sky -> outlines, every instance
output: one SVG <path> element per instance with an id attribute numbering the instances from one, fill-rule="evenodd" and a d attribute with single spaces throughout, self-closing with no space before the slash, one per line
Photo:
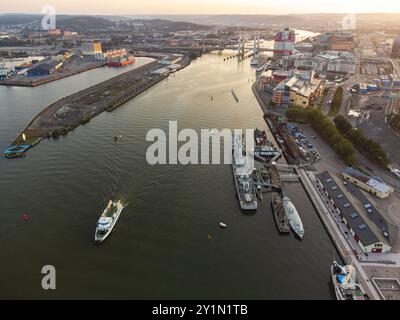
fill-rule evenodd
<path id="1" fill-rule="evenodd" d="M 0 0 L 0 13 L 35 13 L 40 14 L 43 6 L 50 5 L 54 6 L 58 14 L 98 14 L 121 15 L 137 15 L 144 14 L 148 15 L 167 14 L 275 14 L 335 12 L 342 13 L 367 12 L 400 12 L 400 0 L 286 0 L 282 1 L 272 0 L 13 0 Z"/>

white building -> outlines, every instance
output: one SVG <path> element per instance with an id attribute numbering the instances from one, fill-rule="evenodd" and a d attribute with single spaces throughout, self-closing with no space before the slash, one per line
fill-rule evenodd
<path id="1" fill-rule="evenodd" d="M 374 178 L 370 177 L 363 173 L 353 168 L 347 167 L 343 173 L 343 177 L 347 180 L 356 185 L 362 189 L 382 199 L 384 199 L 390 196 L 390 194 L 394 192 L 394 189 L 386 184 L 378 178 Z"/>

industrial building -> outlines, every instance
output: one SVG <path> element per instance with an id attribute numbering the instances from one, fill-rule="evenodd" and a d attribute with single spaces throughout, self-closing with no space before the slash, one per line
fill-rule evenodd
<path id="1" fill-rule="evenodd" d="M 371 177 L 351 167 L 349 167 L 344 170 L 343 175 L 344 179 L 356 185 L 360 188 L 382 199 L 384 199 L 390 196 L 390 194 L 394 192 L 393 188 L 389 186 L 385 183 L 379 178 Z"/>
<path id="2" fill-rule="evenodd" d="M 392 248 L 386 238 L 389 235 L 383 230 L 375 232 L 359 212 L 353 205 L 336 182 L 334 178 L 326 171 L 317 176 L 325 193 L 325 194 L 329 199 L 331 204 L 336 210 L 343 222 L 347 227 L 357 243 L 364 253 L 389 253 Z"/>
<path id="3" fill-rule="evenodd" d="M 39 63 L 36 64 L 31 68 L 27 70 L 27 75 L 32 77 L 35 76 L 43 76 L 52 74 L 60 69 L 63 65 L 63 63 L 58 61 L 50 60 L 46 60 L 46 61 Z"/>
<path id="4" fill-rule="evenodd" d="M 295 68 L 306 70 L 314 70 L 321 74 L 329 73 L 348 74 L 355 74 L 356 69 L 356 65 L 354 55 L 346 52 L 334 51 L 327 51 L 315 56 L 308 55 L 302 54 L 296 55 L 294 64 Z"/>
<path id="5" fill-rule="evenodd" d="M 171 55 L 163 59 L 160 63 L 164 65 L 175 65 L 179 63 L 183 59 L 183 55 L 173 54 L 175 55 Z"/>
<path id="6" fill-rule="evenodd" d="M 81 48 L 82 50 L 82 55 L 87 59 L 95 61 L 101 61 L 105 60 L 105 58 L 102 49 L 102 45 L 100 41 L 90 41 L 92 42 L 87 42 L 83 43 Z"/>

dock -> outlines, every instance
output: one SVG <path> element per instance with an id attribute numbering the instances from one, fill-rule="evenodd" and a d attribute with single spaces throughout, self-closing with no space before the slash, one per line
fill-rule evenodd
<path id="1" fill-rule="evenodd" d="M 320 195 L 315 184 L 317 180 L 313 172 L 307 171 L 303 169 L 297 169 L 302 184 L 322 222 L 338 252 L 343 260 L 347 263 L 352 264 L 356 268 L 358 280 L 371 299 L 377 300 L 381 299 L 356 256 L 351 247 L 341 232 L 330 214 L 328 209 L 326 206 L 324 201 Z"/>
<path id="2" fill-rule="evenodd" d="M 35 87 L 43 85 L 48 83 L 66 78 L 71 76 L 89 71 L 98 68 L 103 67 L 107 64 L 104 62 L 94 62 L 92 63 L 87 63 L 83 65 L 70 70 L 65 71 L 44 76 L 34 77 L 13 77 L 8 79 L 0 80 L 0 85 L 6 86 L 29 87 Z"/>
<path id="3" fill-rule="evenodd" d="M 43 139 L 65 135 L 79 126 L 85 124 L 98 115 L 105 111 L 111 112 L 168 77 L 168 74 L 152 74 L 164 66 L 158 61 L 153 61 L 153 62 L 132 70 L 93 86 L 61 99 L 54 103 L 44 109 L 32 119 L 11 144 L 11 146 L 16 146 L 24 143 L 23 135 L 25 135 L 26 140 L 39 142 Z M 182 62 L 182 68 L 186 67 L 191 61 L 188 56 Z"/>

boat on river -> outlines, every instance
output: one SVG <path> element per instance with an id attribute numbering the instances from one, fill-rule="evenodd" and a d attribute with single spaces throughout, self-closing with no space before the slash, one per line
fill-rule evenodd
<path id="1" fill-rule="evenodd" d="M 121 213 L 124 208 L 124 206 L 121 201 L 114 201 L 110 200 L 107 206 L 103 212 L 99 220 L 98 219 L 95 235 L 95 242 L 99 244 L 103 243 L 109 236 L 112 232 L 119 218 Z"/>

